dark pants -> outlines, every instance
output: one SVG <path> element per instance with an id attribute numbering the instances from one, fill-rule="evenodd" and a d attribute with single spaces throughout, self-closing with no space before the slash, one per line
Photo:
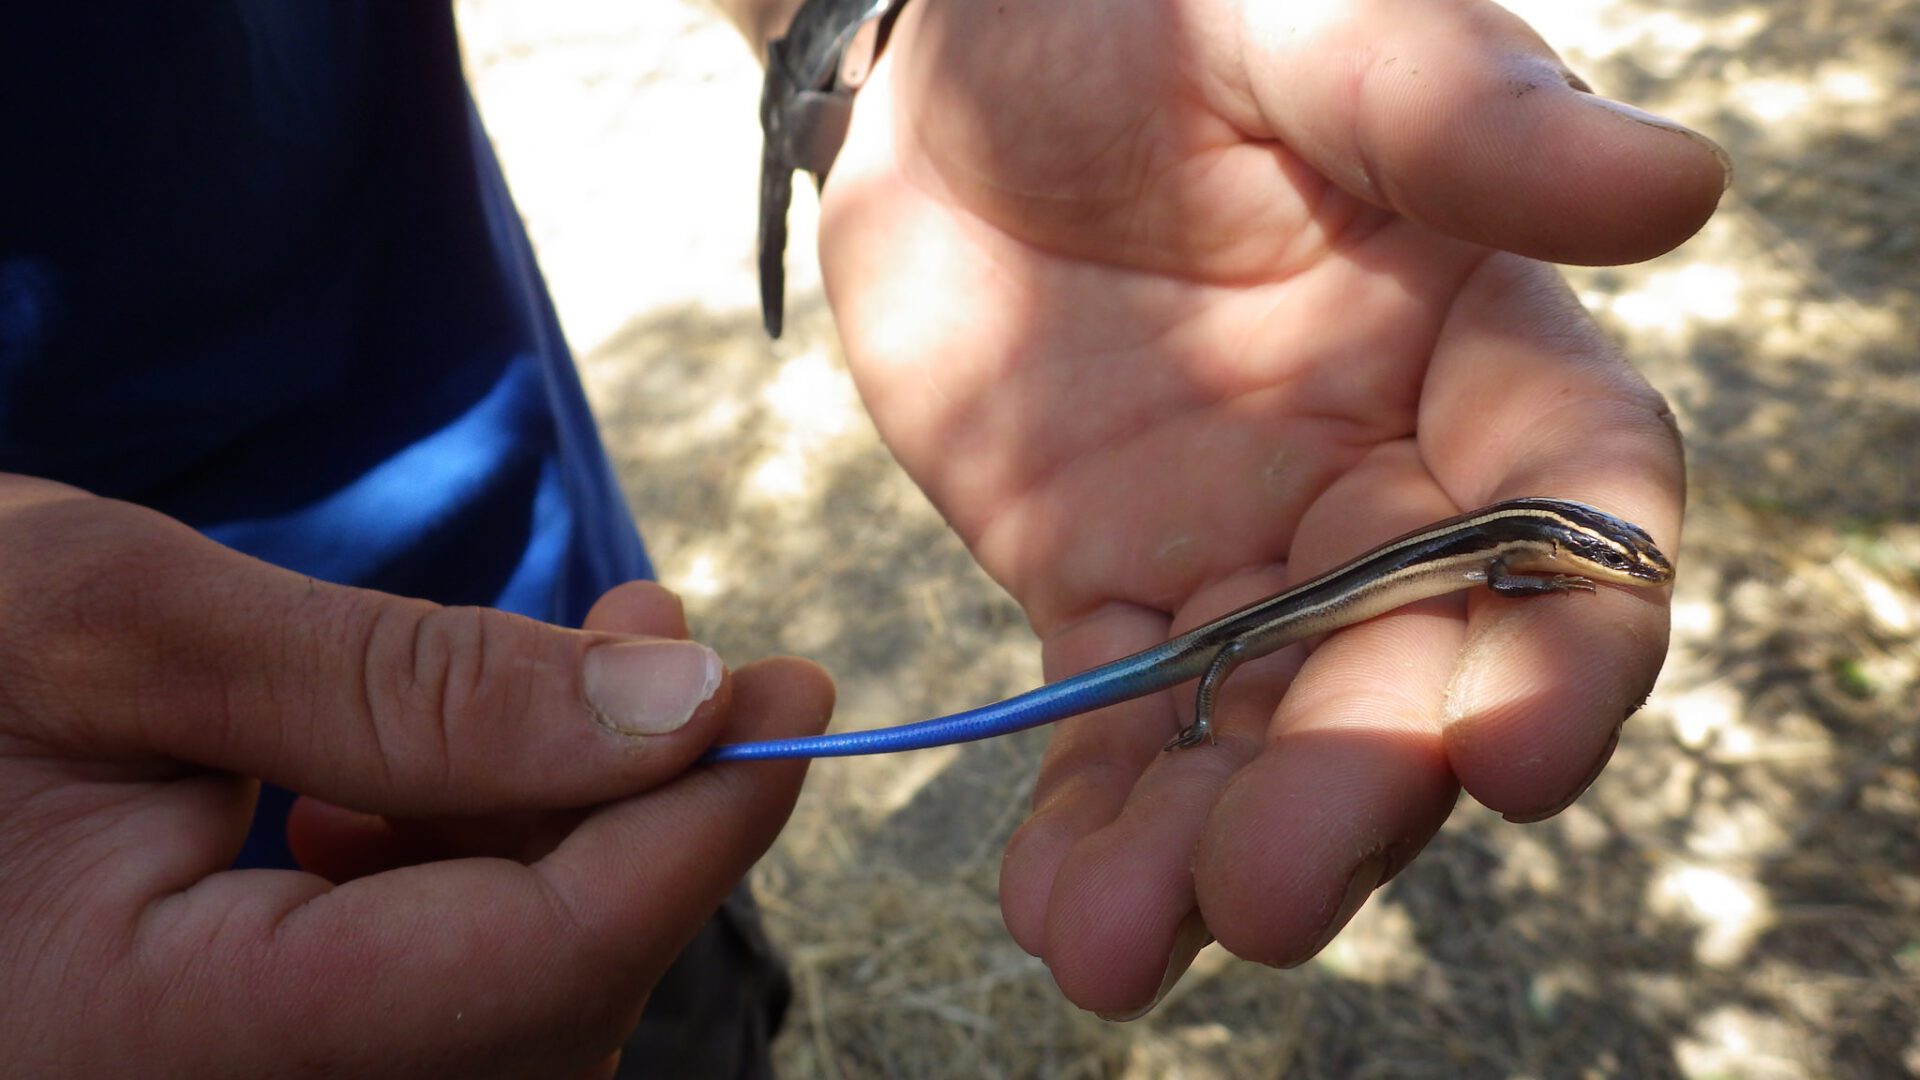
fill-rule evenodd
<path id="1" fill-rule="evenodd" d="M 719 1078 L 758 1078 L 774 1076 L 769 1043 L 781 1024 L 793 994 L 785 966 L 764 933 L 756 906 L 744 883 L 734 891 L 669 969 L 650 998 L 639 1025 L 627 1043 L 617 1076 L 621 1078 L 682 1077 Z"/>

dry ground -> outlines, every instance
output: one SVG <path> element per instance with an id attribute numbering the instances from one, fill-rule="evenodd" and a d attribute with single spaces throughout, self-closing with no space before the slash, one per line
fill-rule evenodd
<path id="1" fill-rule="evenodd" d="M 1920 270 L 1920 5 L 1893 0 L 1530 0 L 1515 3 L 1596 87 L 1707 130 L 1735 153 L 1740 177 L 1716 223 L 1679 253 L 1641 267 L 1574 273 L 1576 286 L 1674 404 L 1690 441 L 1693 490 L 1673 653 L 1660 686 L 1595 789 L 1553 822 L 1519 828 L 1469 805 L 1318 961 L 1285 973 L 1206 953 L 1170 1001 L 1139 1023 L 1109 1025 L 1062 1004 L 1044 968 L 1007 940 L 994 899 L 1000 845 L 1023 814 L 1043 734 L 887 760 L 817 764 L 794 822 L 754 881 L 793 963 L 801 997 L 779 1051 L 790 1076 L 1889 1077 L 1920 1071 L 1920 484 Z M 1037 655 L 1018 611 L 972 564 L 876 442 L 843 373 L 811 263 L 809 206 L 798 208 L 788 338 L 769 344 L 758 330 L 751 258 L 758 71 L 729 29 L 685 2 L 463 0 L 461 11 L 474 81 L 664 580 L 687 595 L 697 633 L 737 661 L 782 651 L 814 656 L 838 676 L 843 726 L 894 724 L 979 703 L 1035 682 Z"/>

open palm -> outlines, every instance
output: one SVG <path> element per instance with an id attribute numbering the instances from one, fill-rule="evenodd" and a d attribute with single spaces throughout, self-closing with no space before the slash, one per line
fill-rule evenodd
<path id="1" fill-rule="evenodd" d="M 1607 262 L 1646 258 L 1682 241 L 1709 215 L 1725 182 L 1721 158 L 1699 137 L 1591 96 L 1526 28 L 1489 3 L 1367 2 L 915 0 L 902 17 L 824 194 L 822 250 L 830 293 L 861 391 L 894 452 L 1034 623 L 1054 679 L 1133 650 L 1309 575 L 1414 525 L 1501 497 L 1542 494 L 1590 501 L 1647 525 L 1672 550 L 1683 496 L 1679 445 L 1661 401 L 1604 341 L 1544 260 Z M 1209 935 L 1245 957 L 1281 965 L 1306 959 L 1439 828 L 1460 788 L 1517 820 L 1549 815 L 1585 788 L 1658 671 L 1666 643 L 1664 596 L 1607 592 L 1526 602 L 1478 596 L 1429 602 L 1246 667 L 1227 684 L 1216 747 L 1163 756 L 1158 750 L 1192 713 L 1187 694 L 1158 695 L 1060 725 L 1028 820 L 1009 849 L 1001 889 L 1009 927 L 1080 1006 L 1120 1015 L 1148 1007 Z"/>

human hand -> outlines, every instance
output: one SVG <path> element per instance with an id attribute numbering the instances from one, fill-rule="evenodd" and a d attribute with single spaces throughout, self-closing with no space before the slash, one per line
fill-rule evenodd
<path id="1" fill-rule="evenodd" d="M 1606 342 L 1544 260 L 1603 263 L 1647 258 L 1682 241 L 1709 216 L 1726 182 L 1723 155 L 1700 136 L 1589 95 L 1530 30 L 1491 3 L 1415 1 L 1020 4 L 914 0 L 856 107 L 853 129 L 822 196 L 822 254 L 829 293 L 857 382 L 890 446 L 987 568 L 1026 608 L 1054 679 L 1142 647 L 1308 576 L 1415 525 L 1509 496 L 1583 499 L 1645 525 L 1671 552 L 1683 502 L 1681 449 L 1663 402 Z M 1130 703 L 1060 725 L 1002 872 L 1008 928 L 1081 1007 L 1126 1016 L 1153 1004 L 1211 934 L 1240 956 L 1282 966 L 1305 961 L 1439 829 L 1460 789 L 1517 821 L 1553 814 L 1589 784 L 1660 668 L 1667 634 L 1666 596 L 1604 589 L 1599 595 L 1525 601 L 1470 595 L 1428 602 L 1241 669 L 1226 685 L 1215 747 L 1163 755 L 1160 746 L 1192 716 L 1187 692 Z"/>
<path id="2" fill-rule="evenodd" d="M 455 609 L 314 582 L 228 551 L 157 514 L 36 480 L 0 480 L 0 932 L 0 1043 L 10 1070 L 23 1075 L 607 1075 L 655 980 L 780 829 L 804 775 L 800 765 L 686 771 L 710 741 L 811 733 L 825 724 L 832 688 L 817 667 L 790 659 L 754 664 L 726 678 L 710 651 L 686 644 L 678 601 L 656 585 L 625 585 L 602 598 L 579 633 L 483 609 Z M 246 833 L 257 786 L 257 776 L 305 793 L 289 827 L 308 872 L 228 869 Z M 505 832 L 443 819 L 507 814 Z"/>

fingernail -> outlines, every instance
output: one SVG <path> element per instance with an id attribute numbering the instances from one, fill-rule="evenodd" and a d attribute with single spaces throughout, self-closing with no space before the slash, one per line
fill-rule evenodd
<path id="1" fill-rule="evenodd" d="M 1585 99 L 1615 114 L 1643 125 L 1689 137 L 1712 152 L 1720 164 L 1723 174 L 1723 190 L 1731 186 L 1734 166 L 1730 154 L 1716 142 L 1699 132 L 1670 119 L 1649 112 L 1616 100 L 1588 93 Z"/>
<path id="2" fill-rule="evenodd" d="M 1571 794 L 1557 805 L 1540 812 L 1528 814 L 1503 814 L 1503 819 L 1516 824 L 1531 824 L 1556 816 L 1576 801 L 1588 790 L 1608 764 L 1619 743 L 1621 729 L 1616 727 L 1610 738 L 1597 757 L 1584 780 L 1574 788 Z"/>
<path id="3" fill-rule="evenodd" d="M 1385 874 L 1389 861 L 1387 851 L 1381 851 L 1363 859 L 1357 864 L 1348 881 L 1346 891 L 1338 908 L 1309 950 L 1298 960 L 1286 967 L 1293 967 L 1305 962 L 1323 950 L 1346 925 L 1380 884 Z"/>
<path id="4" fill-rule="evenodd" d="M 1100 1018 L 1113 1022 L 1127 1022 L 1141 1018 L 1159 1006 L 1188 970 L 1201 950 L 1214 940 L 1198 910 L 1187 915 L 1176 932 L 1168 963 L 1159 986 L 1152 1000 L 1140 1009 L 1124 1013 L 1098 1012 Z"/>
<path id="5" fill-rule="evenodd" d="M 711 698 L 721 684 L 724 668 L 714 651 L 697 643 L 678 641 L 645 641 L 599 645 L 586 652 L 582 681 L 588 703 L 598 721 L 619 732 L 632 735 L 657 735 L 672 732 L 685 725 L 699 705 Z"/>

